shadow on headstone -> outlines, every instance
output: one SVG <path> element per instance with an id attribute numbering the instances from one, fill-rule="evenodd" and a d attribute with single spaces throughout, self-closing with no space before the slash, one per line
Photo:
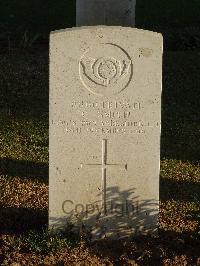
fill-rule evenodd
<path id="1" fill-rule="evenodd" d="M 62 216 L 54 217 L 50 216 L 51 226 L 57 230 L 62 230 L 72 226 L 73 231 L 86 234 L 93 239 L 98 239 L 107 238 L 112 239 L 129 237 L 133 235 L 144 234 L 154 234 L 157 230 L 157 226 L 156 224 L 157 220 L 158 204 L 154 199 L 144 200 L 140 200 L 139 196 L 136 196 L 135 189 L 131 189 L 123 191 L 120 191 L 119 187 L 114 186 L 106 189 L 106 204 L 102 206 L 102 201 L 98 201 L 86 204 L 74 204 L 71 200 L 71 213 L 66 207 L 65 211 L 65 201 L 61 207 L 63 212 Z M 66 205 L 69 204 L 69 200 L 66 200 Z"/>

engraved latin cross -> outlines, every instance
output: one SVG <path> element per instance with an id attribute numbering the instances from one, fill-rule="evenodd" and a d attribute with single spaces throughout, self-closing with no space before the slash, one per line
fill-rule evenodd
<path id="1" fill-rule="evenodd" d="M 81 162 L 81 168 L 83 168 L 85 166 L 97 167 L 101 167 L 102 175 L 102 206 L 104 210 L 104 214 L 106 214 L 106 186 L 107 172 L 107 168 L 112 167 L 116 167 L 120 169 L 124 169 L 127 170 L 127 164 L 111 164 L 107 163 L 107 141 L 108 140 L 104 139 L 102 141 L 102 162 L 98 164 L 99 163 L 95 164 L 90 163 L 88 164 L 82 164 Z"/>

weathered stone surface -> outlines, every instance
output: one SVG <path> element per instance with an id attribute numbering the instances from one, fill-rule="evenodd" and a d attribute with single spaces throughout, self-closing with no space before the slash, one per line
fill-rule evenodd
<path id="1" fill-rule="evenodd" d="M 93 26 L 100 25 L 121 26 L 130 26 L 135 27 L 135 14 L 136 0 L 76 0 L 76 22 L 77 26 Z"/>
<path id="2" fill-rule="evenodd" d="M 61 31 L 52 32 L 50 38 L 50 177 L 49 200 L 49 221 L 50 227 L 61 228 L 72 222 L 79 227 L 82 223 L 92 231 L 95 237 L 108 236 L 125 236 L 138 231 L 151 232 L 156 228 L 158 210 L 159 190 L 160 131 L 161 109 L 162 36 L 157 33 L 130 28 L 106 27 L 92 27 L 69 29 Z"/>

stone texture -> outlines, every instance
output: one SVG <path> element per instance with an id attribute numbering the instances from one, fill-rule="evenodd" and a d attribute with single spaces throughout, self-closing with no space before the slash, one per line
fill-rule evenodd
<path id="1" fill-rule="evenodd" d="M 159 190 L 160 133 L 161 111 L 162 42 L 161 34 L 131 28 L 98 26 L 94 27 L 78 28 L 52 32 L 50 38 L 50 158 L 49 211 L 49 226 L 57 229 L 72 223 L 78 227 L 84 224 L 87 229 L 92 231 L 94 237 L 111 237 L 126 236 L 138 232 L 153 232 L 156 228 L 158 210 Z"/>
<path id="2" fill-rule="evenodd" d="M 100 25 L 121 26 L 130 26 L 135 27 L 135 12 L 136 0 L 81 0 L 76 0 L 76 26 L 93 26 Z"/>

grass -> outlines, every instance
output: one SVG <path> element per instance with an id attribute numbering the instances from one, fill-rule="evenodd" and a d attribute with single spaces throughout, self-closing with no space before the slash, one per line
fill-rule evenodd
<path id="1" fill-rule="evenodd" d="M 13 236 L 7 235 L 3 237 L 3 240 L 6 246 L 12 250 L 16 252 L 30 252 L 38 254 L 42 254 L 47 255 L 51 253 L 54 253 L 64 248 L 71 248 L 77 246 L 78 240 L 78 239 L 75 235 L 71 234 L 68 233 L 70 232 L 62 232 L 55 234 L 55 232 L 46 229 L 40 230 L 42 231 L 31 230 L 26 233 L 22 234 L 18 236 Z"/>
<path id="2" fill-rule="evenodd" d="M 127 242 L 119 241 L 114 243 L 109 241 L 89 244 L 68 234 L 52 237 L 51 232 L 46 230 L 48 219 L 48 56 L 46 52 L 29 51 L 22 53 L 18 52 L 8 55 L 1 55 L 0 66 L 0 142 L 1 146 L 0 155 L 0 207 L 1 211 L 0 222 L 0 264 L 5 265 L 196 265 L 200 264 L 199 252 L 200 242 L 200 198 L 200 168 L 199 164 L 200 144 L 199 102 L 200 94 L 199 88 L 200 84 L 199 74 L 200 70 L 200 55 L 199 51 L 177 52 L 166 52 L 164 56 L 164 80 L 162 112 L 161 179 L 160 191 L 161 203 L 159 238 L 148 237 L 134 238 Z"/>

